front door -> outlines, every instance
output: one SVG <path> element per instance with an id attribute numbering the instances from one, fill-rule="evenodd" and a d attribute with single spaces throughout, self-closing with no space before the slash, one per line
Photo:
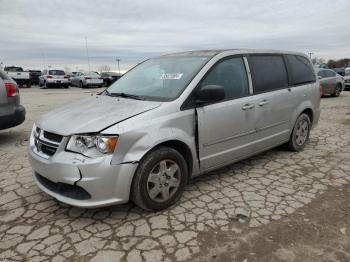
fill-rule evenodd
<path id="1" fill-rule="evenodd" d="M 243 57 L 231 57 L 220 61 L 215 65 L 203 79 L 200 84 L 201 86 L 210 85 L 220 85 L 224 87 L 225 93 L 225 100 L 220 102 L 203 106 L 197 108 L 199 153 L 200 161 L 200 169 L 203 171 L 232 162 L 250 153 L 254 129 L 255 99 L 250 95 L 249 88 L 249 84 Z"/>

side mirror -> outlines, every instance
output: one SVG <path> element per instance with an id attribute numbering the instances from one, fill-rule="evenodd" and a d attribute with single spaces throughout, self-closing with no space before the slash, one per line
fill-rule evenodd
<path id="1" fill-rule="evenodd" d="M 217 102 L 222 100 L 225 98 L 225 94 L 224 87 L 219 85 L 207 85 L 205 86 L 201 86 L 199 90 L 196 93 L 196 102 L 197 104 L 210 103 Z"/>
<path id="2" fill-rule="evenodd" d="M 318 79 L 322 79 L 322 76 L 318 76 Z"/>

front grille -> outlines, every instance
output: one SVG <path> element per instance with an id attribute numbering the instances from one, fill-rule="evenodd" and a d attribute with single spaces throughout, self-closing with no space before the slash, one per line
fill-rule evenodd
<path id="1" fill-rule="evenodd" d="M 46 139 L 59 143 L 62 141 L 63 136 L 52 133 L 46 131 L 45 130 L 43 134 Z"/>
<path id="2" fill-rule="evenodd" d="M 36 149 L 38 152 L 43 154 L 49 157 L 54 155 L 56 152 L 63 138 L 63 136 L 52 133 L 42 130 L 41 129 L 37 127 L 34 133 L 34 141 Z"/>
<path id="3" fill-rule="evenodd" d="M 35 173 L 35 175 L 37 179 L 40 183 L 42 185 L 49 190 L 53 192 L 69 198 L 80 200 L 86 200 L 91 198 L 91 196 L 87 191 L 80 187 L 76 185 L 72 185 L 64 183 L 58 182 L 60 183 L 56 183 L 44 177 L 37 173 Z"/>

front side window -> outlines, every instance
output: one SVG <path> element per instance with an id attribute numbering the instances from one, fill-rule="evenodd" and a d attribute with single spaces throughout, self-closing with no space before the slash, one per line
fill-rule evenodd
<path id="1" fill-rule="evenodd" d="M 294 55 L 286 55 L 289 64 L 291 69 L 292 78 L 293 78 L 294 85 L 304 84 L 314 82 L 316 81 L 313 67 L 308 59 L 302 56 Z"/>
<path id="2" fill-rule="evenodd" d="M 220 62 L 214 66 L 201 82 L 201 86 L 212 85 L 219 85 L 223 87 L 225 91 L 225 99 L 230 99 L 242 97 L 249 95 L 249 88 L 247 76 L 245 67 L 243 59 L 239 57 L 226 59 Z"/>
<path id="3" fill-rule="evenodd" d="M 107 89 L 107 94 L 120 93 L 136 96 L 138 96 L 146 100 L 165 101 L 170 101 L 178 97 L 197 73 L 211 57 L 209 56 L 177 56 L 165 56 L 148 60 L 140 64 L 131 70 Z"/>
<path id="4" fill-rule="evenodd" d="M 281 89 L 288 87 L 288 77 L 284 61 L 282 55 L 251 55 L 249 58 L 249 64 L 252 75 L 254 93 L 257 94 L 271 91 Z"/>

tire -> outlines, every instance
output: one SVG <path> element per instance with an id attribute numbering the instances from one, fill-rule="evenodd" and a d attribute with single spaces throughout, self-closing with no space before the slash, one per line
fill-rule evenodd
<path id="1" fill-rule="evenodd" d="M 26 84 L 27 88 L 31 88 L 31 82 L 29 82 Z"/>
<path id="2" fill-rule="evenodd" d="M 331 95 L 334 97 L 339 97 L 339 96 L 341 92 L 342 88 L 341 84 L 337 84 L 336 88 L 335 89 L 333 94 Z"/>
<path id="3" fill-rule="evenodd" d="M 44 81 L 40 88 L 45 89 L 47 89 L 48 88 L 46 82 L 47 81 Z"/>
<path id="4" fill-rule="evenodd" d="M 80 80 L 78 87 L 80 88 L 84 88 L 84 86 L 82 82 Z"/>
<path id="5" fill-rule="evenodd" d="M 297 152 L 302 150 L 305 146 L 309 138 L 310 131 L 311 127 L 311 122 L 309 116 L 306 114 L 302 113 L 297 119 L 293 128 L 293 130 L 289 141 L 287 144 L 287 146 L 289 150 Z"/>
<path id="6" fill-rule="evenodd" d="M 182 155 L 174 149 L 167 147 L 160 147 L 153 150 L 144 157 L 140 162 L 134 176 L 131 188 L 131 198 L 134 203 L 141 208 L 150 211 L 156 211 L 165 209 L 171 206 L 178 201 L 181 197 L 188 179 L 188 171 L 187 164 Z"/>

